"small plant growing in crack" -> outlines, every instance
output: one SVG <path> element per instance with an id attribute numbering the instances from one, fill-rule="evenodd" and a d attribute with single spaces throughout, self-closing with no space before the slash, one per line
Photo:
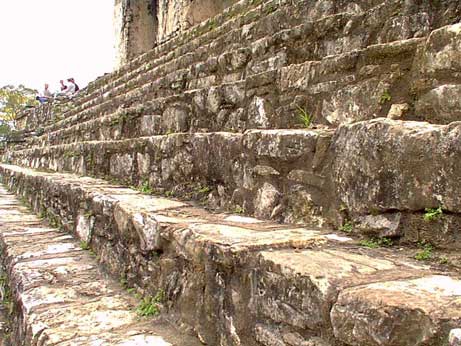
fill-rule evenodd
<path id="1" fill-rule="evenodd" d="M 144 194 L 149 194 L 149 195 L 153 193 L 153 189 L 150 186 L 149 181 L 145 180 L 147 181 L 143 181 L 143 182 L 140 186 L 139 184 L 138 191 L 139 191 Z"/>
<path id="2" fill-rule="evenodd" d="M 87 241 L 80 241 L 80 248 L 83 250 L 89 250 L 90 248 L 90 247 Z"/>
<path id="3" fill-rule="evenodd" d="M 431 259 L 433 255 L 433 246 L 430 244 L 420 244 L 420 245 L 422 248 L 422 250 L 416 253 L 414 257 L 416 260 L 421 261 L 426 261 Z"/>
<path id="4" fill-rule="evenodd" d="M 164 300 L 164 291 L 160 289 L 154 297 L 150 296 L 143 297 L 141 301 L 136 310 L 137 314 L 140 316 L 146 317 L 151 316 L 155 316 L 159 314 L 160 310 L 159 306 Z"/>
<path id="5" fill-rule="evenodd" d="M 313 117 L 314 116 L 309 113 L 308 113 L 306 109 L 301 107 L 298 105 L 296 105 L 298 112 L 298 118 L 301 123 L 305 128 L 309 128 L 312 125 Z"/>
<path id="6" fill-rule="evenodd" d="M 359 245 L 369 248 L 373 248 L 371 249 L 382 247 L 390 247 L 393 245 L 393 241 L 388 238 L 384 237 L 382 238 L 375 238 L 363 240 L 359 242 Z"/>
<path id="7" fill-rule="evenodd" d="M 380 98 L 380 102 L 378 103 L 383 104 L 387 102 L 391 101 L 392 98 L 388 90 L 385 90 L 381 96 Z"/>
<path id="8" fill-rule="evenodd" d="M 437 207 L 439 208 L 427 208 L 425 209 L 425 213 L 423 217 L 424 221 L 429 222 L 431 222 L 439 219 L 442 217 L 443 213 L 442 207 Z"/>
<path id="9" fill-rule="evenodd" d="M 239 214 L 243 214 L 245 211 L 245 209 L 239 205 L 236 205 L 234 209 L 234 213 Z"/>
<path id="10" fill-rule="evenodd" d="M 340 227 L 340 231 L 346 232 L 347 233 L 351 233 L 353 230 L 353 225 L 351 221 L 347 221 Z"/>

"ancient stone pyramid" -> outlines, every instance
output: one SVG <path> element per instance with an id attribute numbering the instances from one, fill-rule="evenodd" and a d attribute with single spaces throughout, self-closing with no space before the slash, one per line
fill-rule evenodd
<path id="1" fill-rule="evenodd" d="M 1 190 L 0 232 L 6 281 L 11 291 L 12 339 L 18 345 L 93 345 L 330 346 L 427 346 L 460 345 L 461 309 L 460 250 L 461 244 L 461 48 L 461 4 L 457 1 L 372 0 L 368 1 L 246 0 L 227 8 L 224 12 L 171 38 L 90 85 L 71 101 L 57 102 L 28 112 L 21 120 L 25 141 L 9 145 L 0 168 L 2 183 L 27 202 L 34 211 L 50 221 L 48 226 L 20 205 L 7 190 Z M 142 296 L 137 315 L 160 314 L 155 318 L 137 316 L 135 291 Z"/>

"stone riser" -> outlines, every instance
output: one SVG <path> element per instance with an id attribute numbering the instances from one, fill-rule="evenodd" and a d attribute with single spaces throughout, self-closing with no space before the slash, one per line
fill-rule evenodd
<path id="1" fill-rule="evenodd" d="M 64 229 L 74 232 L 90 245 L 106 268 L 114 275 L 126 278 L 128 285 L 150 294 L 161 288 L 165 291 L 170 311 L 192 327 L 202 340 L 209 344 L 229 346 L 243 345 L 274 345 L 293 346 L 312 341 L 317 345 L 376 345 L 371 341 L 378 337 L 384 346 L 440 346 L 461 317 L 455 288 L 461 283 L 447 276 L 432 276 L 437 273 L 404 258 L 398 259 L 385 251 L 356 251 L 350 240 L 344 245 L 325 233 L 304 229 L 297 229 L 261 223 L 238 223 L 228 220 L 227 215 L 211 214 L 178 202 L 144 196 L 92 179 L 66 175 L 42 174 L 7 166 L 1 166 L 2 180 L 29 201 L 37 212 L 45 212 Z M 363 332 L 359 334 L 351 332 L 359 326 Z"/>
<path id="2" fill-rule="evenodd" d="M 433 123 L 447 123 L 457 119 L 459 115 L 455 96 L 461 92 L 458 73 L 444 75 L 444 71 L 458 68 L 456 60 L 459 54 L 453 44 L 460 35 L 458 30 L 461 24 L 436 30 L 427 41 L 416 39 L 383 45 L 371 46 L 364 50 L 327 58 L 319 62 L 311 62 L 290 66 L 248 77 L 243 81 L 188 91 L 185 72 L 170 76 L 166 85 L 178 83 L 185 85 L 181 90 L 158 87 L 165 82 L 154 82 L 98 106 L 66 120 L 59 125 L 66 126 L 98 117 L 115 110 L 119 104 L 138 104 L 129 111 L 120 110 L 108 117 L 106 123 L 96 125 L 90 121 L 38 139 L 31 139 L 30 145 L 58 144 L 86 140 L 100 140 L 130 138 L 137 136 L 200 130 L 224 130 L 237 131 L 247 128 L 288 128 L 299 127 L 299 107 L 313 115 L 317 124 L 332 126 L 386 115 L 408 119 L 416 119 L 440 106 L 427 117 Z M 447 54 L 443 65 L 434 64 L 432 57 L 444 50 Z M 149 100 L 175 93 L 180 94 L 150 102 Z M 134 113 L 134 117 L 144 115 L 151 117 L 138 117 L 138 123 L 129 119 Z M 420 99 L 413 100 L 416 90 L 422 95 Z M 444 43 L 441 47 L 434 48 L 435 41 Z M 441 75 L 434 78 L 434 71 L 439 71 Z M 73 133 L 77 129 L 83 136 Z M 127 126 L 115 126 L 122 123 Z"/>
<path id="3" fill-rule="evenodd" d="M 459 233 L 461 205 L 458 176 L 461 153 L 456 149 L 459 138 L 459 122 L 448 126 L 438 126 L 415 122 L 402 122 L 379 119 L 340 127 L 332 138 L 329 131 L 279 130 L 256 130 L 241 134 L 220 133 L 184 134 L 150 137 L 114 142 L 90 142 L 39 149 L 10 152 L 9 161 L 22 166 L 103 176 L 136 186 L 148 182 L 153 191 L 207 201 L 212 208 L 242 208 L 248 213 L 277 220 L 333 223 L 338 227 L 348 221 L 355 222 L 357 233 L 396 237 L 412 242 L 427 241 L 443 247 L 460 248 Z M 443 217 L 433 222 L 426 222 L 423 217 L 424 209 L 442 207 L 445 211 Z M 198 193 L 203 187 L 212 191 Z"/>

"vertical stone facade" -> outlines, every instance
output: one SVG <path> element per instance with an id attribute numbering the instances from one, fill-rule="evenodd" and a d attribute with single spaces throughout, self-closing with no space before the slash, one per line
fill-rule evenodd
<path id="1" fill-rule="evenodd" d="M 115 0 L 114 19 L 117 58 L 116 56 L 117 67 L 121 66 L 136 56 L 151 49 L 155 45 L 157 34 L 157 0 Z"/>
<path id="2" fill-rule="evenodd" d="M 189 28 L 221 12 L 226 8 L 237 2 L 237 0 L 115 0 L 114 23 L 116 33 L 117 68 L 121 66 L 136 56 L 149 50 L 158 42 L 164 41 L 176 33 Z"/>

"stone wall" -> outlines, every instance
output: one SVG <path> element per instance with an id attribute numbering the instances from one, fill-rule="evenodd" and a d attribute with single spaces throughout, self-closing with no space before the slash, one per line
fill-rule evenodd
<path id="1" fill-rule="evenodd" d="M 117 56 L 116 59 L 118 68 L 140 54 L 148 51 L 156 44 L 165 40 L 181 31 L 185 30 L 216 15 L 237 1 L 238 0 L 119 0 L 115 0 L 114 20 Z"/>

